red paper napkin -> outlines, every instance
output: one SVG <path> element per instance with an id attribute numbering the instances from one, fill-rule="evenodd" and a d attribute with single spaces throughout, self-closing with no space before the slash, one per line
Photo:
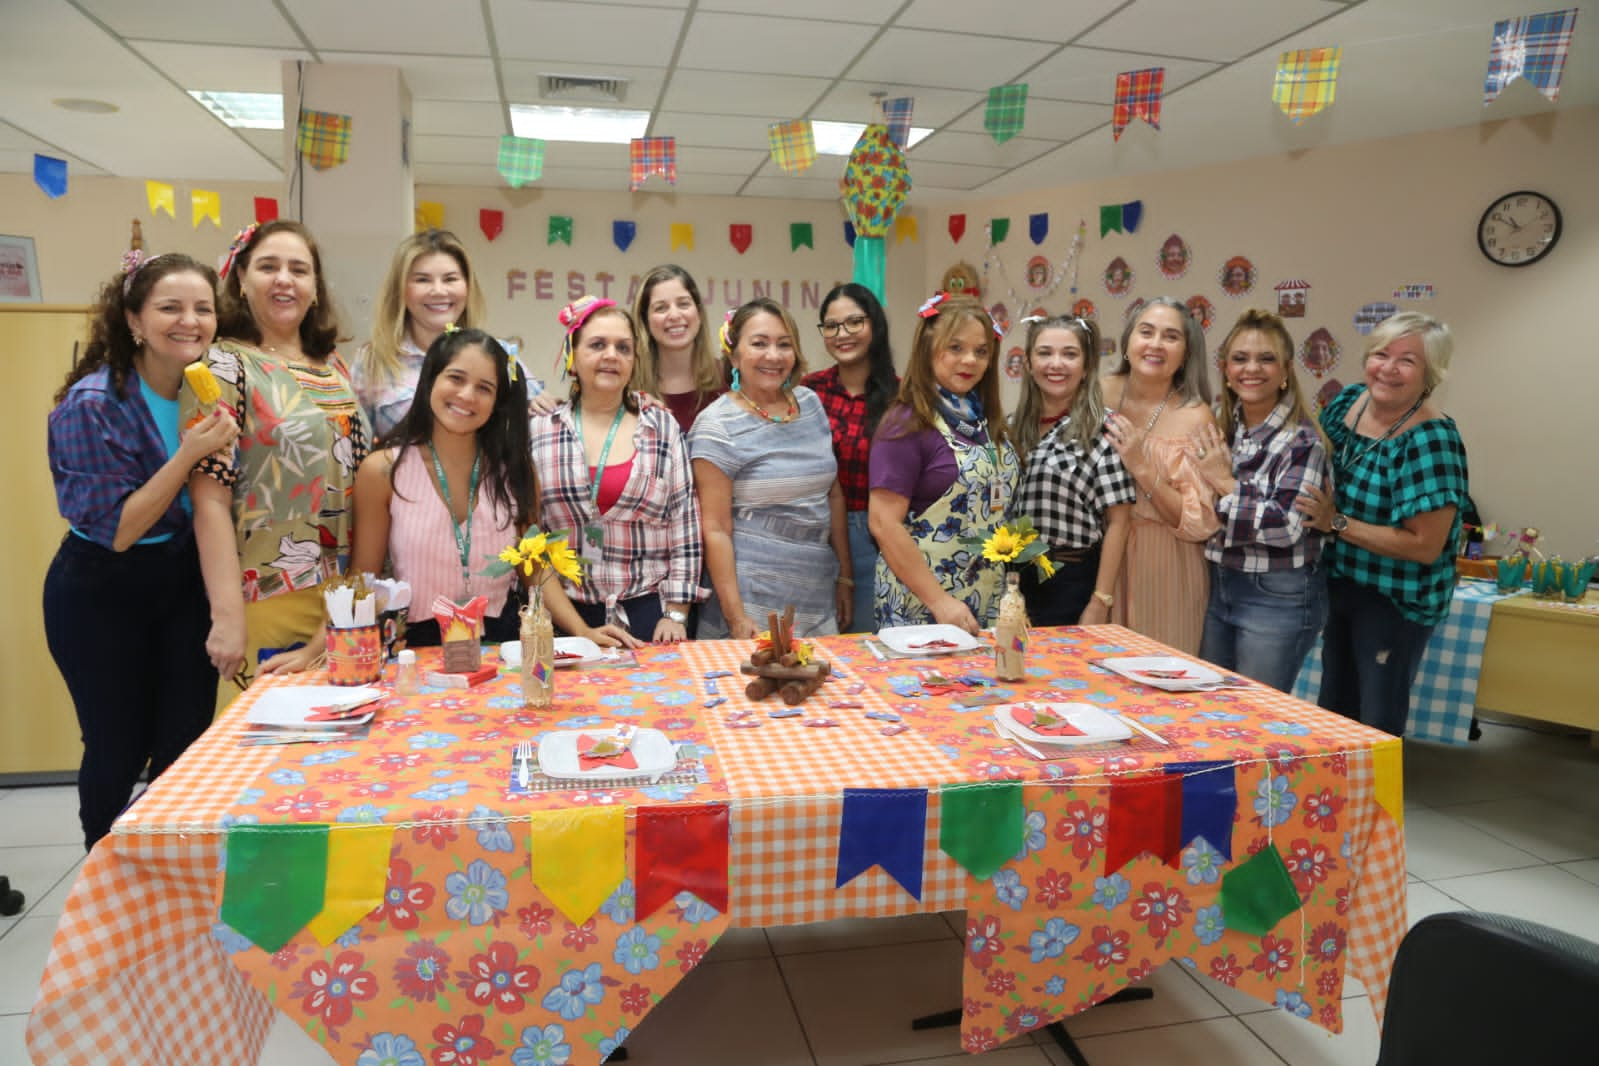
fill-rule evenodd
<path id="1" fill-rule="evenodd" d="M 595 757 L 588 754 L 592 748 L 603 740 L 614 739 L 607 737 L 597 737 L 585 734 L 580 741 L 578 756 L 580 770 L 585 771 L 603 767 L 612 767 L 628 769 L 636 769 L 638 765 L 635 754 L 630 748 L 614 756 Z"/>
<path id="2" fill-rule="evenodd" d="M 1018 723 L 1041 735 L 1054 736 L 1084 736 L 1084 732 L 1066 721 L 1059 721 L 1055 724 L 1043 726 L 1036 724 L 1037 715 L 1031 708 L 1015 708 L 1012 712 L 1013 719 Z M 1050 718 L 1057 718 L 1052 714 Z"/>

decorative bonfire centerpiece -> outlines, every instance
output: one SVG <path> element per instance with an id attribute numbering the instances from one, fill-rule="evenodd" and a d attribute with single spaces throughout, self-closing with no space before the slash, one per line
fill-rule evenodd
<path id="1" fill-rule="evenodd" d="M 794 607 L 790 605 L 781 618 L 774 612 L 769 615 L 769 630 L 756 638 L 755 649 L 749 660 L 740 665 L 740 673 L 753 676 L 745 691 L 750 701 L 760 701 L 774 694 L 778 694 L 786 705 L 795 706 L 818 691 L 831 672 L 830 663 L 817 659 L 810 644 L 793 638 Z"/>
<path id="2" fill-rule="evenodd" d="M 541 533 L 524 539 L 502 551 L 484 574 L 496 577 L 511 568 L 519 570 L 528 579 L 529 601 L 521 610 L 520 638 L 522 654 L 521 675 L 525 706 L 546 709 L 553 703 L 555 653 L 553 623 L 543 600 L 543 586 L 550 572 L 575 583 L 581 583 L 584 560 L 573 551 L 568 542 L 569 532 L 564 530 L 554 533 Z"/>

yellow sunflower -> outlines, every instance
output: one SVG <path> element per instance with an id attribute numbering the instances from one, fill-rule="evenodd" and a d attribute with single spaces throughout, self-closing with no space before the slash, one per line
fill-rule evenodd
<path id="1" fill-rule="evenodd" d="M 564 538 L 550 542 L 548 546 L 548 564 L 562 577 L 575 583 L 580 583 L 582 576 L 581 564 L 577 556 Z"/>
<path id="2" fill-rule="evenodd" d="M 1054 576 L 1056 568 L 1049 558 L 1047 553 L 1038 555 L 1035 560 L 1043 574 L 1046 580 Z"/>
<path id="3" fill-rule="evenodd" d="M 1003 525 L 998 527 L 984 544 L 982 553 L 984 558 L 992 562 L 1007 563 L 1013 561 L 1026 545 L 1026 540 L 1008 527 Z"/>

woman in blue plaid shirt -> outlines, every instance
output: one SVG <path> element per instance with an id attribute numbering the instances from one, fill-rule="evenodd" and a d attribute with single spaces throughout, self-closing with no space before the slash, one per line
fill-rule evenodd
<path id="1" fill-rule="evenodd" d="M 1324 636 L 1321 705 L 1395 735 L 1405 732 L 1411 688 L 1433 628 L 1448 614 L 1455 578 L 1454 551 L 1468 490 L 1467 456 L 1458 429 L 1430 398 L 1445 374 L 1453 342 L 1446 324 L 1420 313 L 1401 312 L 1380 323 L 1368 337 L 1364 365 L 1365 383 L 1347 387 L 1322 410 L 1321 422 L 1331 443 L 1336 495 L 1307 484 L 1297 505 L 1316 529 L 1328 533 L 1329 615 Z"/>

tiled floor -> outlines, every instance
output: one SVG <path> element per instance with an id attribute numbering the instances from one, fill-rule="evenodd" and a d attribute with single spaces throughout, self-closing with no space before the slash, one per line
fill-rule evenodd
<path id="1" fill-rule="evenodd" d="M 955 1029 L 911 1032 L 907 1019 L 959 1004 L 959 915 L 918 917 L 732 932 L 628 1041 L 632 1061 L 644 1066 L 865 1066 L 883 1063 L 1007 1066 L 1062 1066 L 1067 1060 L 1047 1038 L 1024 1037 L 977 1060 L 961 1054 Z M 1481 909 L 1515 914 L 1599 940 L 1599 752 L 1582 739 L 1490 724 L 1482 741 L 1466 749 L 1406 744 L 1410 920 L 1448 910 Z M 1158 995 L 1150 1002 L 1100 1006 L 1070 1023 L 1094 1066 L 1129 1064 L 1373 1064 L 1379 1040 L 1371 1013 L 1361 1001 L 1347 1004 L 1345 1033 L 1338 1037 L 1170 964 L 1150 978 Z M 81 860 L 74 795 L 69 788 L 0 790 L 0 871 L 28 896 L 24 915 L 0 919 L 0 1065 L 27 1063 L 22 1030 L 46 959 L 53 928 Z M 332 1061 L 303 1033 L 280 1018 L 262 1058 L 263 1066 L 314 1066 Z"/>

